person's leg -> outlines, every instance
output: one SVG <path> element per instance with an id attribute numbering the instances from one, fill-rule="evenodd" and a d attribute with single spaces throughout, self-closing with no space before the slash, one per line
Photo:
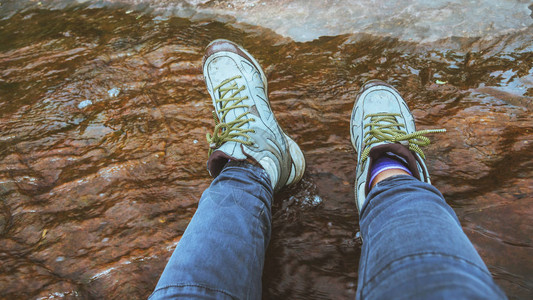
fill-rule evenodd
<path id="1" fill-rule="evenodd" d="M 270 238 L 271 220 L 271 206 L 273 191 L 267 173 L 261 168 L 245 162 L 229 162 L 203 194 L 196 212 L 168 263 L 150 299 L 204 298 L 231 299 L 261 299 L 261 279 L 265 252 Z"/>
<path id="2" fill-rule="evenodd" d="M 214 107 L 215 127 L 213 134 L 206 135 L 209 146 L 207 169 L 215 179 L 202 196 L 197 210 L 167 265 L 150 299 L 190 298 L 197 299 L 259 299 L 261 295 L 261 280 L 265 251 L 270 238 L 271 216 L 270 210 L 273 193 L 300 180 L 305 170 L 305 159 L 299 147 L 279 126 L 269 104 L 266 77 L 258 62 L 243 48 L 227 40 L 216 40 L 207 46 L 203 64 L 204 78 Z"/>
<path id="3" fill-rule="evenodd" d="M 505 295 L 496 285 L 482 260 L 464 233 L 454 212 L 446 203 L 439 191 L 431 185 L 421 146 L 426 146 L 430 142 L 423 134 L 444 130 L 416 131 L 413 118 L 405 102 L 394 88 L 380 81 L 372 81 L 365 84 L 356 99 L 351 120 L 351 141 L 358 154 L 355 188 L 356 203 L 359 212 L 361 233 L 363 244 L 359 270 L 357 299 L 504 299 Z"/>
<path id="4" fill-rule="evenodd" d="M 360 219 L 361 234 L 363 238 L 363 246 L 360 262 L 357 298 L 363 299 L 505 299 L 503 292 L 497 287 L 485 265 L 462 229 L 456 215 L 436 188 L 411 176 L 402 175 L 388 178 L 378 183 L 369 193 L 367 199 L 368 203 L 364 209 Z"/>

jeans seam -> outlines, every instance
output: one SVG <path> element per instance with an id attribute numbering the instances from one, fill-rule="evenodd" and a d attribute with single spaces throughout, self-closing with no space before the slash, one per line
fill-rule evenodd
<path id="1" fill-rule="evenodd" d="M 181 284 L 174 284 L 166 285 L 157 289 L 151 294 L 149 298 L 153 296 L 156 292 L 174 287 L 196 287 L 200 288 L 221 293 L 234 299 L 239 299 L 239 298 L 224 290 L 219 289 L 210 287 L 205 285 L 194 283 L 185 283 Z"/>
<path id="2" fill-rule="evenodd" d="M 369 284 L 376 280 L 376 278 L 388 269 L 392 268 L 392 265 L 398 263 L 407 259 L 419 256 L 437 256 L 448 257 L 458 261 L 464 262 L 475 267 L 477 269 L 489 276 L 492 276 L 487 271 L 481 268 L 477 265 L 465 259 L 453 255 L 445 254 L 434 252 L 427 252 L 423 253 L 419 253 L 405 256 L 391 262 L 385 266 L 367 281 L 363 281 L 364 288 Z M 366 261 L 365 264 L 366 267 Z M 362 292 L 361 295 L 362 297 Z"/>
<path id="3" fill-rule="evenodd" d="M 361 273 L 363 273 L 359 275 L 363 277 L 363 281 L 362 279 L 361 284 L 363 287 L 363 288 L 357 290 L 360 292 L 358 299 L 363 299 L 363 295 L 364 286 L 366 282 L 366 278 L 367 276 L 366 271 L 368 264 L 369 256 L 368 252 L 369 246 L 367 243 L 367 246 L 363 248 L 364 253 L 361 253 L 361 255 L 364 255 L 365 260 L 363 263 L 364 268 Z M 366 242 L 369 243 L 370 241 Z"/>
<path id="4" fill-rule="evenodd" d="M 245 286 L 247 287 L 246 290 L 246 299 L 251 299 L 251 294 L 255 291 L 251 288 L 253 287 L 252 281 L 253 283 L 253 277 L 249 276 Z M 260 231 L 262 229 L 263 223 L 260 219 L 262 215 L 265 210 L 265 206 L 264 203 L 259 213 L 253 220 L 259 224 Z M 254 262 L 260 261 L 260 259 L 255 251 L 251 251 L 253 252 L 253 258 Z M 265 248 L 265 253 L 266 251 L 266 246 Z"/>

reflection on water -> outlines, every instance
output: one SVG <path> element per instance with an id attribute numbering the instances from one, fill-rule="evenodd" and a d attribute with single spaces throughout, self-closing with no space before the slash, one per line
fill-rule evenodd
<path id="1" fill-rule="evenodd" d="M 84 298 L 144 298 L 151 292 L 165 264 L 195 210 L 200 195 L 211 181 L 205 169 L 207 147 L 204 134 L 212 128 L 210 101 L 201 76 L 202 49 L 214 38 L 228 38 L 244 45 L 263 65 L 269 79 L 271 104 L 281 124 L 303 148 L 309 167 L 301 183 L 275 196 L 273 234 L 267 257 L 264 276 L 264 298 L 353 298 L 356 287 L 360 243 L 356 236 L 358 229 L 353 193 L 355 156 L 349 141 L 349 117 L 355 95 L 364 81 L 377 77 L 395 85 L 409 102 L 420 128 L 446 128 L 449 133 L 437 136 L 427 150 L 429 166 L 436 184 L 457 212 L 466 231 L 498 281 L 511 298 L 525 297 L 533 292 L 531 203 L 533 119 L 531 108 L 533 73 L 530 35 L 507 35 L 497 42 L 481 44 L 469 39 L 449 39 L 427 46 L 364 35 L 325 37 L 306 43 L 293 42 L 264 29 L 241 25 L 240 30 L 222 23 L 174 18 L 164 19 L 119 9 L 91 9 L 78 7 L 61 10 L 29 10 L 0 21 L 0 245 L 2 298 L 78 296 Z M 513 42 L 526 50 L 509 53 L 500 51 Z"/>

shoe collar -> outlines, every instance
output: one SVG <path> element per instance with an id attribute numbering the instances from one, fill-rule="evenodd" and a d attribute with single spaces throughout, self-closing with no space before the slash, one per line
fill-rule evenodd
<path id="1" fill-rule="evenodd" d="M 421 179 L 421 175 L 419 171 L 418 164 L 419 164 L 418 160 L 412 152 L 405 146 L 401 144 L 397 143 L 386 143 L 379 145 L 375 146 L 370 150 L 368 158 L 368 169 L 366 182 L 365 187 L 365 195 L 368 195 L 369 191 L 369 182 L 371 175 L 370 171 L 372 167 L 374 161 L 388 152 L 392 153 L 402 158 L 407 162 L 407 166 L 415 178 L 422 181 L 426 181 Z"/>

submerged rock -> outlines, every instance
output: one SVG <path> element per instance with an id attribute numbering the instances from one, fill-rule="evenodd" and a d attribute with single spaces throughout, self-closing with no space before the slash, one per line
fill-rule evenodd
<path id="1" fill-rule="evenodd" d="M 511 298 L 524 298 L 531 293 L 531 254 L 533 230 L 528 222 L 533 214 L 528 196 L 532 194 L 531 161 L 533 130 L 531 108 L 531 52 L 527 46 L 532 36 L 512 32 L 488 43 L 480 39 L 448 39 L 423 45 L 365 34 L 352 34 L 321 38 L 305 43 L 292 41 L 265 29 L 241 24 L 239 29 L 216 21 L 197 21 L 172 17 L 153 20 L 153 16 L 125 8 L 97 8 L 78 7 L 61 10 L 27 10 L 0 21 L 0 213 L 1 297 L 14 299 L 60 296 L 91 298 L 146 298 L 152 291 L 168 259 L 196 209 L 198 199 L 211 180 L 205 168 L 207 146 L 204 134 L 212 129 L 211 103 L 200 71 L 204 47 L 215 38 L 228 38 L 244 45 L 262 64 L 268 76 L 271 105 L 280 123 L 300 145 L 307 158 L 308 170 L 301 183 L 276 195 L 273 211 L 273 230 L 264 273 L 264 298 L 307 298 L 311 293 L 333 299 L 354 297 L 360 246 L 353 188 L 355 155 L 349 142 L 349 118 L 355 96 L 364 81 L 378 77 L 396 86 L 411 107 L 420 128 L 446 128 L 448 133 L 432 136 L 433 143 L 425 150 L 434 184 L 443 192 L 494 275 Z M 506 44 L 522 45 L 520 51 L 506 52 Z M 196 1 L 199 7 L 210 2 Z"/>

